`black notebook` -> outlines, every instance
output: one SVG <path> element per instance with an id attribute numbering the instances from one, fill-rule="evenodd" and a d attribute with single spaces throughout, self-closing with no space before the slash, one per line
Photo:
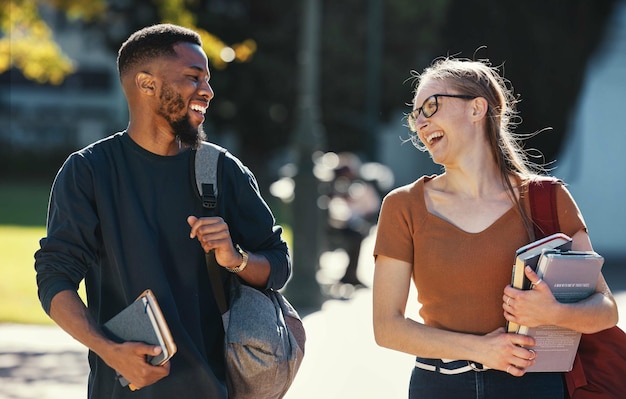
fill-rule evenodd
<path id="1" fill-rule="evenodd" d="M 160 365 L 165 363 L 175 354 L 177 349 L 165 320 L 156 299 L 151 290 L 146 290 L 131 304 L 103 325 L 103 329 L 109 337 L 117 342 L 135 341 L 153 345 L 159 345 L 162 350 L 160 355 L 146 359 L 153 365 Z M 128 385 L 128 381 L 120 377 L 120 383 L 124 386 Z"/>

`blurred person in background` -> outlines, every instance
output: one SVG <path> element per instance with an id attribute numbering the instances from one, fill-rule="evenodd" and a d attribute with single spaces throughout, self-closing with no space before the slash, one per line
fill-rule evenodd
<path id="1" fill-rule="evenodd" d="M 513 133 L 516 101 L 506 81 L 488 62 L 441 57 L 417 76 L 412 110 L 407 119 L 415 146 L 428 151 L 435 164 L 443 165 L 443 174 L 422 177 L 413 183 L 394 190 L 384 198 L 379 218 L 374 254 L 373 321 L 376 341 L 379 345 L 417 356 L 409 387 L 409 398 L 505 398 L 562 399 L 565 393 L 563 373 L 525 373 L 535 360 L 534 339 L 526 335 L 505 333 L 506 320 L 527 326 L 554 324 L 584 333 L 593 333 L 615 326 L 618 316 L 616 303 L 601 273 L 594 294 L 579 303 L 561 304 L 556 301 L 548 286 L 530 269 L 525 272 L 530 281 L 538 284 L 533 290 L 523 291 L 510 287 L 512 263 L 516 249 L 532 241 L 534 236 L 528 201 L 528 187 L 540 173 L 531 165 Z M 558 219 L 562 232 L 572 237 L 573 250 L 593 250 L 583 217 L 566 187 L 559 183 L 556 190 Z M 416 285 L 422 323 L 404 316 L 411 280 Z"/>
<path id="2" fill-rule="evenodd" d="M 370 181 L 365 180 L 361 174 L 360 170 L 362 163 L 360 159 L 356 154 L 345 152 L 338 154 L 338 164 L 333 171 L 334 178 L 330 183 L 328 210 L 328 223 L 327 227 L 329 239 L 334 246 L 344 249 L 348 256 L 348 264 L 344 273 L 339 282 L 357 287 L 365 286 L 357 276 L 358 265 L 362 242 L 370 233 L 371 228 L 375 225 L 380 208 L 381 198 L 375 185 Z"/>

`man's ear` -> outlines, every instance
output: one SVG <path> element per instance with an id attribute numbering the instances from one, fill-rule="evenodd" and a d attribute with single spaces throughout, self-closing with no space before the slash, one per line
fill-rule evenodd
<path id="1" fill-rule="evenodd" d="M 135 76 L 135 83 L 140 92 L 146 95 L 152 96 L 155 95 L 156 87 L 156 83 L 153 75 L 147 72 L 138 72 Z"/>
<path id="2" fill-rule="evenodd" d="M 471 103 L 472 105 L 471 109 L 472 113 L 472 117 L 476 120 L 482 119 L 486 116 L 488 108 L 488 103 L 486 99 L 482 97 L 478 97 L 473 99 Z"/>

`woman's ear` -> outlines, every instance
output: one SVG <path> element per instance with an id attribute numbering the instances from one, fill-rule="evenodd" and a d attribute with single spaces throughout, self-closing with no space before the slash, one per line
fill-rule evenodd
<path id="1" fill-rule="evenodd" d="M 156 84 L 153 75 L 147 72 L 138 72 L 135 77 L 135 83 L 140 92 L 146 95 L 152 96 L 155 95 L 156 88 Z"/>
<path id="2" fill-rule="evenodd" d="M 482 97 L 477 97 L 471 101 L 471 108 L 472 116 L 476 121 L 482 119 L 486 116 L 488 108 L 488 104 L 486 99 Z"/>

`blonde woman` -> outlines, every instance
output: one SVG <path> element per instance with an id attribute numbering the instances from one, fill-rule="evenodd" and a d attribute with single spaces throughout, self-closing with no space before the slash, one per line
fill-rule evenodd
<path id="1" fill-rule="evenodd" d="M 525 373 L 535 360 L 534 339 L 528 336 L 504 333 L 506 320 L 530 326 L 554 324 L 586 333 L 592 333 L 614 326 L 618 317 L 616 305 L 602 274 L 598 280 L 595 294 L 580 303 L 563 305 L 555 300 L 545 283 L 530 292 L 510 288 L 512 261 L 516 249 L 531 241 L 533 228 L 526 195 L 528 184 L 536 176 L 512 132 L 515 100 L 503 77 L 486 61 L 443 58 L 436 61 L 417 76 L 413 108 L 408 117 L 414 145 L 428 151 L 434 162 L 444 167 L 442 174 L 422 177 L 413 183 L 396 189 L 386 196 L 381 209 L 375 248 L 375 262 L 373 322 L 378 345 L 417 356 L 410 383 L 409 398 L 564 398 L 563 373 Z M 566 188 L 560 184 L 557 190 L 558 219 L 563 232 L 573 238 L 573 250 L 592 250 L 583 216 Z M 422 322 L 409 319 L 404 314 L 412 279 L 417 289 Z M 539 278 L 531 271 L 526 276 L 534 283 Z"/>

